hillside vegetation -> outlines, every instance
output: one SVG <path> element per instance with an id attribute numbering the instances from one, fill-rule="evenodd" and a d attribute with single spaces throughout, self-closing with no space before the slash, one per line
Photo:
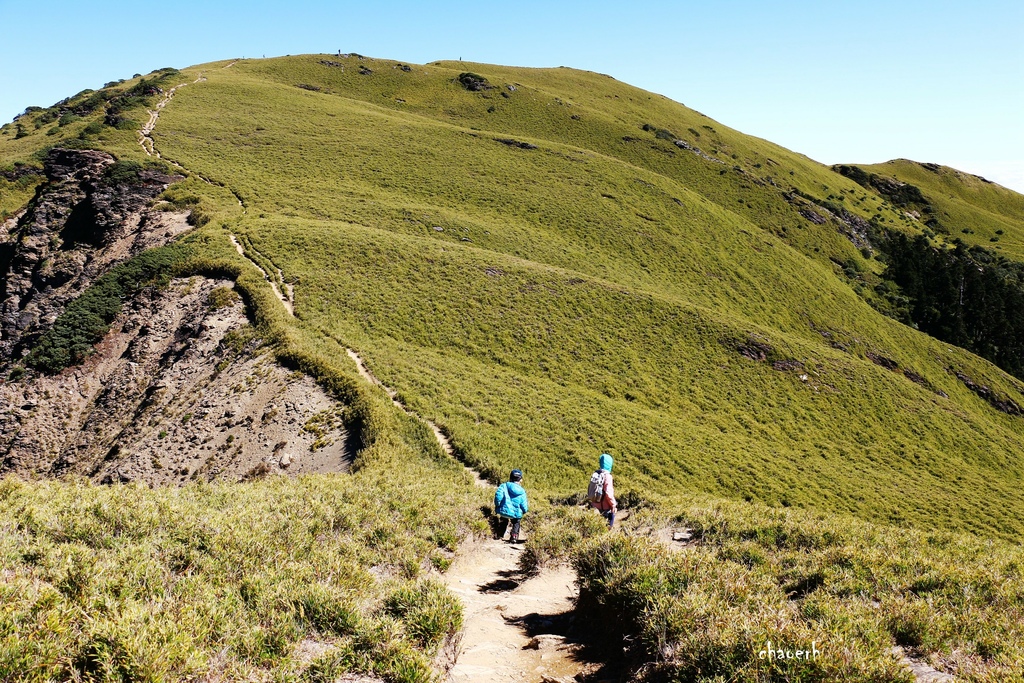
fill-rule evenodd
<path id="1" fill-rule="evenodd" d="M 875 300 L 875 304 L 890 315 L 941 340 L 973 351 L 1019 378 L 1024 376 L 1024 262 L 1020 245 L 1024 227 L 1024 197 L 984 179 L 935 164 L 898 160 L 875 166 L 838 165 L 832 168 L 868 189 L 878 191 L 914 221 L 924 225 L 917 235 L 872 224 L 873 241 L 884 251 L 885 271 L 874 289 L 885 303 Z"/>
<path id="2" fill-rule="evenodd" d="M 981 360 L 881 316 L 856 291 L 884 267 L 856 245 L 863 220 L 913 231 L 918 224 L 887 198 L 797 154 L 729 129 L 676 103 L 590 72 L 444 63 L 416 67 L 383 60 L 315 55 L 207 65 L 160 77 L 162 85 L 182 83 L 152 133 L 157 151 L 192 174 L 174 190 L 201 199 L 209 255 L 233 260 L 228 232 L 246 239 L 295 285 L 296 319 L 283 322 L 315 347 L 354 347 L 415 410 L 445 426 L 464 458 L 494 476 L 519 464 L 544 489 L 569 494 L 600 450 L 613 452 L 629 485 L 661 496 L 694 491 L 831 510 L 929 527 L 965 528 L 1019 539 L 1024 498 L 1019 457 L 1024 420 L 996 409 L 954 373 L 1017 405 L 1024 404 L 1021 384 Z M 143 159 L 135 131 L 85 120 L 2 142 L 9 163 L 60 140 L 103 146 L 127 158 Z"/>
<path id="3" fill-rule="evenodd" d="M 471 483 L 414 420 L 398 421 L 372 399 L 356 400 L 368 412 L 367 429 L 394 432 L 371 440 L 352 476 L 309 476 L 297 481 L 281 477 L 248 483 L 149 489 L 143 486 L 96 487 L 79 481 L 24 484 L 8 478 L 0 482 L 0 555 L 5 576 L 0 592 L 0 671 L 4 680 L 166 681 L 211 676 L 232 680 L 263 680 L 272 671 L 282 680 L 304 674 L 307 680 L 332 680 L 341 671 L 359 670 L 402 682 L 431 680 L 431 656 L 461 625 L 461 606 L 428 572 L 447 567 L 458 541 L 483 525 L 472 513 Z M 437 485 L 449 492 L 444 501 L 433 495 Z M 408 477 L 396 478 L 388 474 L 399 465 Z"/>
<path id="4" fill-rule="evenodd" d="M 899 159 L 882 164 L 859 166 L 864 172 L 884 178 L 890 178 L 915 189 L 923 201 L 908 198 L 909 210 L 923 210 L 922 221 L 934 220 L 933 231 L 950 239 L 958 238 L 970 245 L 982 246 L 1017 262 L 1024 261 L 1024 196 L 978 176 L 940 165 Z"/>
<path id="5" fill-rule="evenodd" d="M 583 544 L 572 554 L 582 587 L 581 611 L 600 616 L 613 643 L 627 642 L 647 680 L 801 680 L 846 681 L 913 680 L 900 660 L 908 654 L 919 656 L 940 671 L 955 671 L 957 681 L 1018 680 L 1024 667 L 1024 607 L 1019 598 L 1022 588 L 1021 547 L 954 534 L 899 530 L 838 517 L 698 500 L 675 512 L 669 523 L 688 529 L 694 540 L 686 545 L 661 543 L 647 535 L 604 535 Z M 818 656 L 778 660 L 763 655 L 766 649 L 809 650 L 814 646 Z M 648 514 L 633 527 L 644 532 L 643 523 L 660 524 Z"/>
<path id="6" fill-rule="evenodd" d="M 993 581 L 1020 581 L 1014 545 L 1024 537 L 1024 383 L 977 355 L 896 321 L 911 302 L 888 275 L 882 235 L 925 236 L 927 248 L 946 248 L 958 234 L 1014 259 L 1024 228 L 1019 195 L 948 170 L 937 172 L 901 162 L 848 174 L 731 129 L 681 104 L 590 72 L 448 62 L 414 65 L 350 55 L 307 55 L 162 70 L 26 114 L 0 130 L 0 210 L 10 215 L 28 201 L 37 180 L 7 179 L 55 146 L 97 147 L 125 160 L 148 161 L 138 130 L 169 87 L 178 86 L 150 134 L 155 151 L 187 178 L 166 192 L 160 204 L 194 211 L 185 272 L 224 272 L 237 279 L 258 327 L 285 362 L 313 374 L 347 402 L 368 401 L 344 352 L 354 348 L 405 404 L 449 434 L 460 458 L 496 482 L 517 466 L 536 500 L 565 500 L 580 492 L 601 451 L 614 454 L 616 480 L 632 502 L 675 511 L 707 496 L 730 499 L 735 520 L 767 506 L 811 509 L 815 539 L 857 517 L 841 540 L 763 550 L 742 534 L 706 532 L 708 556 L 739 559 L 714 581 L 753 581 L 756 595 L 788 605 L 782 585 L 820 572 L 821 595 L 794 608 L 816 624 L 849 618 L 848 626 L 779 626 L 788 635 L 854 638 L 869 643 L 840 664 L 799 673 L 812 681 L 855 670 L 866 680 L 889 680 L 895 669 L 878 659 L 891 643 L 947 654 L 965 648 L 995 675 L 1020 665 L 1020 648 L 999 646 L 961 628 L 973 615 L 1009 640 L 1021 637 L 1004 615 L 1020 614 L 1020 597 L 995 588 L 955 604 L 953 592 L 984 581 L 985 551 L 963 532 L 989 538 L 1002 562 Z M 340 518 L 385 505 L 398 528 L 354 540 L 352 571 L 444 560 L 432 548 L 454 546 L 471 527 L 480 502 L 422 433 L 382 401 L 371 423 L 392 450 L 368 448 L 352 481 L 278 483 L 226 503 L 227 490 L 136 493 L 148 505 L 184 506 L 232 526 L 250 523 L 260 497 L 282 495 L 301 509 L 309 495 L 353 501 Z M 599 538 L 600 567 L 576 558 L 585 585 L 617 602 L 640 626 L 648 657 L 660 650 L 652 628 L 666 628 L 674 647 L 666 665 L 684 679 L 695 675 L 679 635 L 690 626 L 678 587 L 692 580 L 682 557 L 652 554 L 639 542 Z M 421 638 L 375 587 L 337 638 L 343 645 L 322 676 L 351 667 L 411 681 L 438 641 Z M 286 645 L 326 627 L 293 607 L 306 598 L 292 596 L 262 616 L 283 628 L 276 650 L 251 646 L 257 635 L 215 636 L 188 645 L 208 654 L 150 678 L 202 670 L 228 641 L 230 670 L 291 666 Z M 7 528 L 5 561 L 26 585 L 61 580 L 26 555 L 25 543 L 79 543 L 51 529 L 15 522 Z M 918 565 L 946 573 L 930 546 L 955 548 L 968 567 L 963 581 L 920 589 L 907 578 Z M 36 660 L 10 644 L 23 667 L 44 660 L 55 678 L 86 670 L 58 652 L 98 646 L 71 632 Z M 891 533 L 906 564 L 891 571 L 891 587 L 861 571 L 880 557 L 867 548 Z M 295 292 L 293 318 L 231 242 L 232 235 Z M 48 497 L 54 484 L 5 484 L 14 520 Z M 715 648 L 738 652 L 777 632 L 758 627 L 743 636 L 734 624 L 716 634 Z M 909 208 L 900 193 L 864 181 L 873 172 L 921 187 Z M 943 623 L 931 630 L 913 625 L 929 604 L 914 597 L 938 592 Z M 178 527 L 163 516 L 137 534 L 139 544 L 155 543 Z M 226 590 L 241 590 L 226 564 L 195 565 Z M 744 660 L 736 653 L 700 669 L 708 681 Z M 641 583 L 612 574 L 649 556 Z M 8 623 L 22 623 L 33 604 L 22 590 Z M 286 544 L 303 572 L 320 561 Z M 111 648 L 85 659 L 121 667 Z M 92 562 L 118 564 L 114 556 L 82 549 Z M 848 575 L 821 568 L 842 554 Z M 62 510 L 70 501 L 56 494 L 41 510 Z M 746 680 L 770 680 L 775 673 L 752 670 Z M 423 482 L 410 494 L 393 480 Z M 713 598 L 735 605 L 729 590 Z"/>

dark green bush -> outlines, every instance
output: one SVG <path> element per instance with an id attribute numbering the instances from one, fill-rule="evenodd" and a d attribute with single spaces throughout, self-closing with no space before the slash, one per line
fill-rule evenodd
<path id="1" fill-rule="evenodd" d="M 83 140 L 87 139 L 89 137 L 99 135 L 103 130 L 103 125 L 99 122 L 93 122 L 83 128 L 78 137 Z"/>
<path id="2" fill-rule="evenodd" d="M 53 108 L 45 110 L 35 119 L 35 126 L 37 129 L 58 119 L 60 115 L 59 111 Z"/>
<path id="3" fill-rule="evenodd" d="M 112 184 L 119 184 L 136 182 L 139 178 L 139 174 L 142 169 L 142 165 L 138 162 L 129 160 L 119 160 L 107 168 L 104 174 L 105 179 Z"/>
<path id="4" fill-rule="evenodd" d="M 151 171 L 164 174 L 168 174 L 172 171 L 167 164 L 161 161 L 149 161 L 142 163 L 130 160 L 118 160 L 104 171 L 104 179 L 107 184 L 112 185 L 135 184 L 143 181 L 143 171 Z"/>
<path id="5" fill-rule="evenodd" d="M 130 130 L 137 127 L 137 121 L 119 114 L 114 115 L 108 114 L 104 119 L 104 125 L 112 127 L 118 130 Z"/>
<path id="6" fill-rule="evenodd" d="M 671 141 L 678 139 L 678 136 L 671 131 L 651 125 L 652 124 L 645 123 L 642 127 L 643 130 L 649 132 L 653 132 L 656 138 Z"/>
<path id="7" fill-rule="evenodd" d="M 84 293 L 67 305 L 50 330 L 43 335 L 28 356 L 27 365 L 44 373 L 53 374 L 80 362 L 93 352 L 93 346 L 105 335 L 121 308 L 123 299 L 128 298 L 147 286 L 164 286 L 173 274 L 174 268 L 186 259 L 191 250 L 183 244 L 173 244 L 144 252 L 138 256 L 115 267 L 95 281 Z"/>

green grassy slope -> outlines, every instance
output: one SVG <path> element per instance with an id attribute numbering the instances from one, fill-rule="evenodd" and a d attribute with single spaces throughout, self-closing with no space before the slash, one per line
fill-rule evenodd
<path id="1" fill-rule="evenodd" d="M 192 67 L 179 76 L 183 86 L 164 110 L 152 136 L 162 154 L 195 174 L 179 190 L 197 195 L 214 220 L 202 230 L 220 258 L 230 259 L 229 231 L 248 239 L 295 283 L 297 320 L 281 321 L 304 345 L 332 355 L 354 346 L 414 409 L 446 426 L 464 457 L 493 476 L 520 465 L 537 491 L 562 495 L 578 490 L 599 451 L 615 453 L 622 486 L 673 499 L 692 491 L 845 512 L 926 527 L 962 528 L 1018 539 L 1024 534 L 1021 451 L 1024 420 L 998 412 L 952 375 L 951 368 L 1023 404 L 1021 383 L 972 355 L 940 343 L 877 314 L 859 295 L 857 274 L 882 268 L 847 237 L 839 212 L 912 231 L 919 226 L 884 198 L 798 154 L 727 128 L 692 110 L 598 74 L 566 69 L 525 69 L 458 63 L 403 65 L 387 60 L 308 55 Z M 83 135 L 86 119 L 47 135 L 45 126 L 21 139 L 0 136 L 0 162 L 28 158 L 40 145 Z M 108 128 L 85 138 L 122 156 L 143 158 L 133 131 Z M 492 88 L 472 92 L 457 81 L 465 70 L 481 74 Z M 893 360 L 898 372 L 880 366 L 878 358 Z"/>
<path id="2" fill-rule="evenodd" d="M 675 678 L 905 680 L 910 675 L 889 650 L 895 643 L 967 680 L 1013 680 L 1021 669 L 1020 539 L 1024 536 L 1024 418 L 998 411 L 955 376 L 955 371 L 1024 406 L 1024 386 L 987 362 L 883 317 L 864 301 L 883 266 L 861 240 L 864 221 L 916 234 L 926 227 L 888 199 L 805 157 L 733 130 L 664 98 L 588 72 L 445 63 L 409 65 L 352 56 L 307 56 L 219 63 L 148 75 L 165 89 L 182 83 L 152 133 L 158 150 L 190 175 L 164 195 L 178 206 L 195 206 L 211 220 L 188 237 L 193 271 L 231 273 L 254 310 L 256 327 L 289 365 L 308 371 L 350 406 L 367 443 L 353 475 L 164 490 L 5 481 L 0 488 L 0 562 L 6 579 L 0 616 L 0 678 L 182 680 L 198 676 L 319 681 L 356 669 L 393 681 L 429 681 L 429 657 L 460 621 L 456 602 L 422 575 L 446 564 L 460 539 L 481 529 L 482 492 L 437 448 L 427 429 L 358 379 L 344 349 L 356 349 L 411 408 L 446 428 L 461 456 L 495 479 L 520 466 L 540 517 L 528 520 L 528 557 L 552 557 L 571 549 L 588 596 L 616 612 L 617 644 L 629 634 L 638 663 Z M 104 126 L 101 108 L 74 118 L 43 109 L 0 128 L 0 172 L 39 162 L 50 145 L 95 146 L 128 160 L 147 161 L 136 132 L 155 96 L 121 111 L 137 125 Z M 1015 245 L 1020 197 L 964 178 L 948 188 L 912 167 L 884 171 L 919 187 L 937 209 L 1004 232 L 999 247 Z M 579 493 L 601 450 L 615 454 L 618 487 L 659 504 L 635 515 L 630 535 L 604 534 L 596 516 L 546 501 Z M 260 275 L 233 250 L 232 232 L 295 285 L 296 317 L 290 319 Z M 797 648 L 815 639 L 826 653 L 814 663 L 761 663 L 756 655 L 768 640 Z M 691 527 L 701 542 L 682 554 L 636 535 L 664 525 Z M 28 202 L 37 179 L 0 180 L 0 211 L 10 214 Z M 115 99 L 138 84 L 136 79 L 72 98 L 72 104 Z M 491 88 L 471 92 L 457 81 L 465 70 L 485 76 Z M 313 663 L 297 644 L 306 639 L 329 646 Z M 964 530 L 997 539 L 893 527 Z"/>
<path id="3" fill-rule="evenodd" d="M 959 238 L 966 243 L 979 245 L 1018 262 L 1024 261 L 1024 196 L 980 177 L 935 164 L 923 164 L 899 158 L 882 164 L 860 166 L 867 172 L 894 178 L 919 188 L 922 194 L 934 208 L 934 214 L 940 225 L 950 229 L 950 238 Z"/>

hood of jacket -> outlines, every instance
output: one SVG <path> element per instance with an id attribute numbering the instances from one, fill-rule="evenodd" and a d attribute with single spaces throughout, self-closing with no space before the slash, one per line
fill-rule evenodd
<path id="1" fill-rule="evenodd" d="M 614 462 L 612 457 L 608 454 L 602 454 L 599 459 L 599 468 L 606 471 L 611 472 Z"/>
<path id="2" fill-rule="evenodd" d="M 505 485 L 508 496 L 514 499 L 522 496 L 526 494 L 525 490 L 519 483 L 513 482 L 507 482 Z"/>

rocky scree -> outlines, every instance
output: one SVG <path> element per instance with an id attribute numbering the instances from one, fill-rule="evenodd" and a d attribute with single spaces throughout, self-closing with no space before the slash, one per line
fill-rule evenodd
<path id="1" fill-rule="evenodd" d="M 17 372 L 26 355 L 66 308 L 110 269 L 152 248 L 163 246 L 188 229 L 187 214 L 148 209 L 150 202 L 179 177 L 115 158 L 101 151 L 53 149 L 44 161 L 46 180 L 26 209 L 0 229 L 0 476 L 11 472 L 27 478 L 76 475 L 107 483 L 137 480 L 153 484 L 179 484 L 194 480 L 245 479 L 276 473 L 338 472 L 347 470 L 358 445 L 346 426 L 346 409 L 306 376 L 280 367 L 249 324 L 246 311 L 231 281 L 199 277 L 171 280 L 167 287 L 143 286 L 123 301 L 108 331 L 81 364 L 50 375 Z"/>
<path id="2" fill-rule="evenodd" d="M 163 245 L 189 228 L 185 214 L 147 210 L 148 204 L 173 182 L 183 178 L 151 169 L 130 167 L 132 172 L 118 173 L 121 168 L 111 155 L 95 150 L 57 149 L 51 150 L 44 163 L 45 181 L 19 220 L 0 229 L 0 370 L 20 361 L 43 331 L 49 328 L 67 303 L 79 295 L 98 277 L 114 265 L 153 247 Z"/>

